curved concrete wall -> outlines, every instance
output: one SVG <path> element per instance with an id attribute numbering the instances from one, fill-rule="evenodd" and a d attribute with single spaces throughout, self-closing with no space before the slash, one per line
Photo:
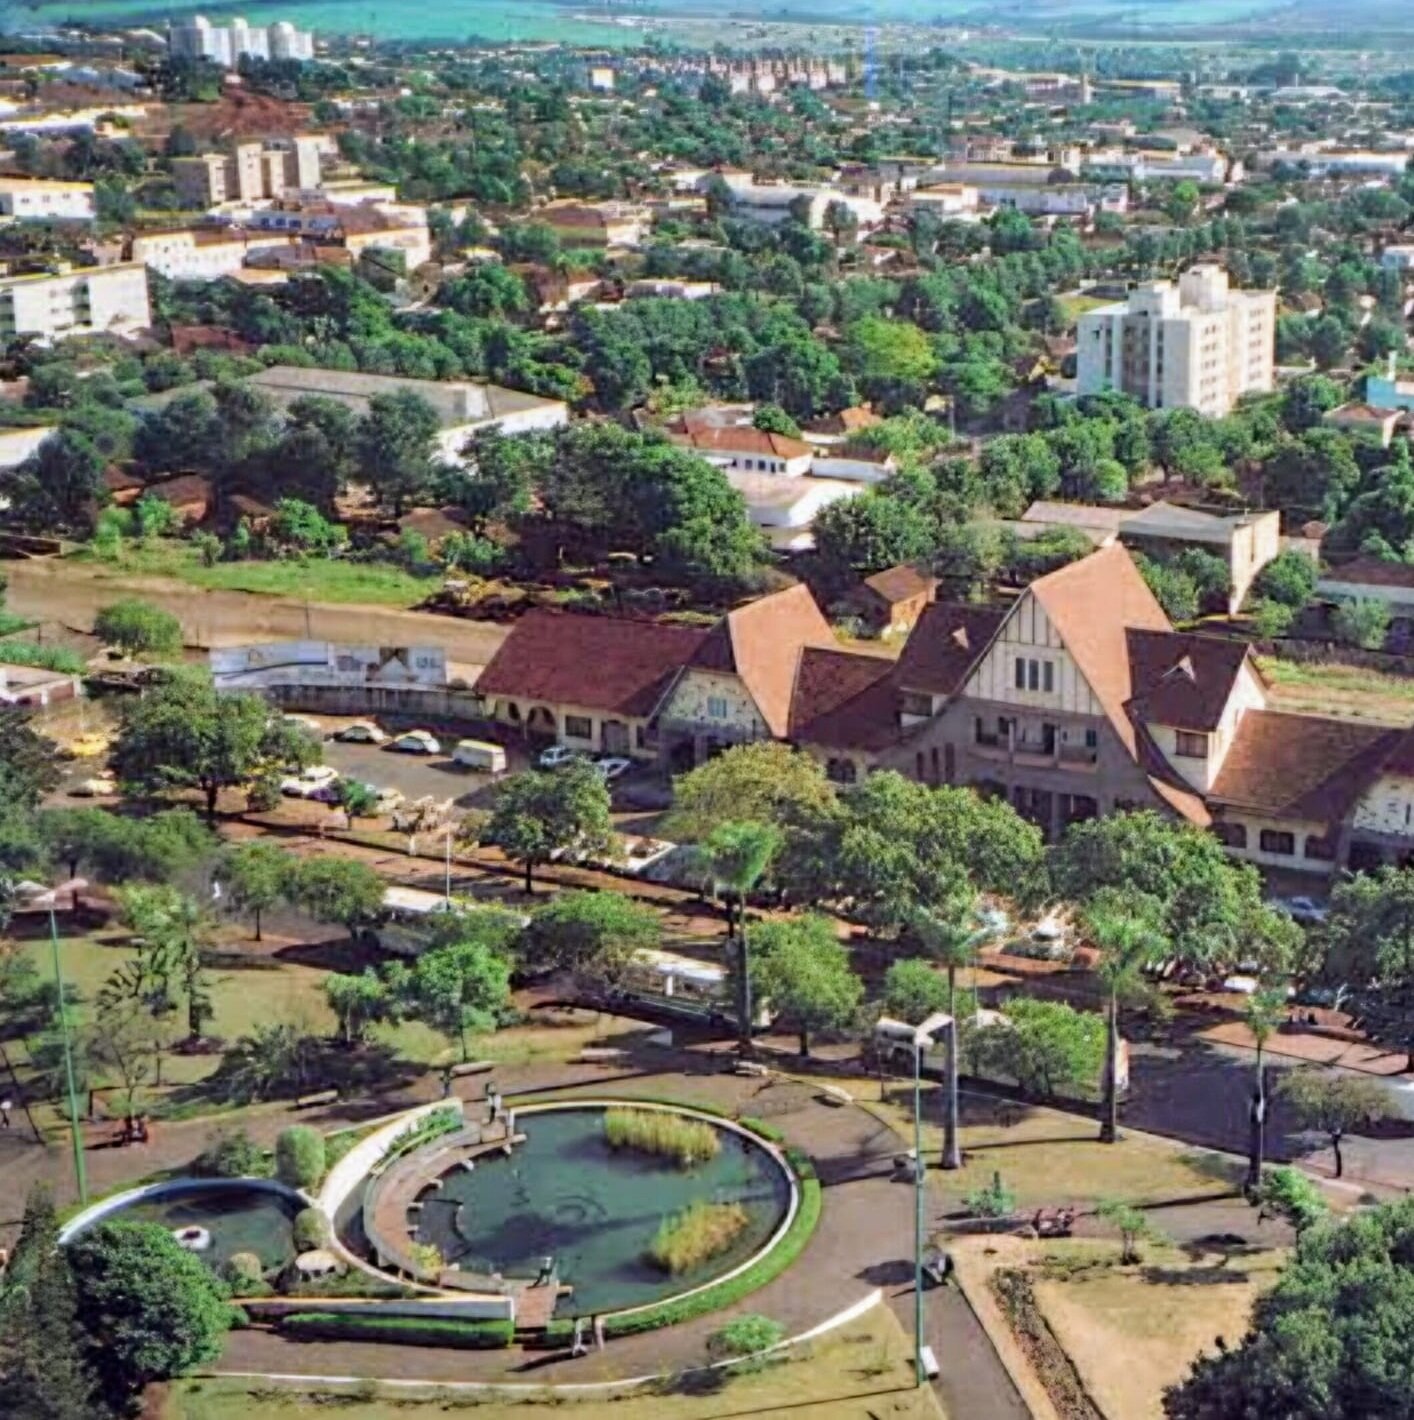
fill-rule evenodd
<path id="1" fill-rule="evenodd" d="M 135 1203 L 192 1192 L 213 1193 L 225 1190 L 258 1191 L 268 1192 L 286 1199 L 300 1209 L 310 1206 L 312 1200 L 308 1196 L 273 1179 L 245 1178 L 211 1178 L 188 1177 L 163 1181 L 114 1194 L 97 1201 L 70 1220 L 59 1232 L 58 1242 L 64 1244 L 109 1216 Z"/>
<path id="2" fill-rule="evenodd" d="M 465 1109 L 459 1097 L 453 1096 L 427 1105 L 417 1107 L 399 1116 L 361 1140 L 330 1169 L 321 1186 L 316 1202 L 332 1223 L 346 1199 L 389 1150 L 393 1144 L 427 1115 L 450 1108 Z"/>

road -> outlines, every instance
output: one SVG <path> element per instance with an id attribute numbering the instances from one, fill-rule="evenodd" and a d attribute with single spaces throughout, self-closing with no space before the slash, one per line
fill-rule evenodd
<path id="1" fill-rule="evenodd" d="M 22 615 L 88 632 L 99 609 L 125 597 L 138 597 L 171 612 L 180 620 L 186 645 L 202 649 L 273 640 L 314 639 L 358 645 L 441 645 L 459 672 L 486 664 L 507 636 L 507 628 L 496 624 L 378 606 L 318 603 L 239 592 L 203 589 L 169 579 L 126 575 L 112 568 L 65 559 L 32 559 L 6 562 L 9 608 Z"/>

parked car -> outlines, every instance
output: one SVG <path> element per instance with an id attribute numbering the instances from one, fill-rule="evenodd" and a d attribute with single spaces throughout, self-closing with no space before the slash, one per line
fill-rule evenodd
<path id="1" fill-rule="evenodd" d="M 441 743 L 427 730 L 412 730 L 402 734 L 388 744 L 389 749 L 397 752 L 421 755 L 433 755 L 440 754 L 442 750 Z"/>
<path id="2" fill-rule="evenodd" d="M 286 725 L 304 732 L 316 738 L 322 739 L 324 734 L 323 727 L 315 720 L 308 716 L 286 713 L 281 718 Z"/>
<path id="3" fill-rule="evenodd" d="M 1325 904 L 1320 903 L 1308 896 L 1300 895 L 1286 899 L 1286 906 L 1291 915 L 1296 921 L 1305 925 L 1316 925 L 1324 922 L 1328 915 L 1328 909 Z"/>
<path id="4" fill-rule="evenodd" d="M 607 756 L 594 762 L 594 767 L 597 773 L 607 782 L 612 782 L 628 772 L 632 767 L 632 761 L 622 757 Z"/>
<path id="5" fill-rule="evenodd" d="M 280 781 L 280 792 L 287 796 L 309 799 L 319 798 L 332 787 L 339 777 L 338 771 L 330 765 L 316 765 L 305 769 L 294 775 L 287 776 Z"/>
<path id="6" fill-rule="evenodd" d="M 580 758 L 578 751 L 564 745 L 552 745 L 543 751 L 538 758 L 537 764 L 544 769 L 555 769 Z"/>
<path id="7" fill-rule="evenodd" d="M 458 765 L 493 774 L 504 773 L 508 766 L 506 751 L 502 746 L 492 743 L 463 738 L 456 743 L 452 756 L 453 762 Z"/>
<path id="8" fill-rule="evenodd" d="M 384 744 L 389 736 L 373 722 L 355 721 L 336 732 L 334 738 L 342 742 L 357 743 Z"/>
<path id="9" fill-rule="evenodd" d="M 112 775 L 101 775 L 82 780 L 71 788 L 70 794 L 80 797 L 106 797 L 117 793 L 117 781 Z"/>

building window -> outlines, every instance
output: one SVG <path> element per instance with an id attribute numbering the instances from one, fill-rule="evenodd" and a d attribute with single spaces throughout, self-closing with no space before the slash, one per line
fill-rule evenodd
<path id="1" fill-rule="evenodd" d="M 1045 692 L 1050 693 L 1054 691 L 1054 664 L 1048 660 L 1042 662 L 1043 682 L 1043 688 Z"/>
<path id="2" fill-rule="evenodd" d="M 1259 840 L 1261 852 L 1282 856 L 1293 856 L 1295 852 L 1295 838 L 1293 832 L 1271 829 L 1262 829 Z"/>
<path id="3" fill-rule="evenodd" d="M 567 738 L 591 739 L 593 734 L 593 723 L 589 717 L 570 715 L 566 715 L 564 721 L 564 733 Z"/>
<path id="4" fill-rule="evenodd" d="M 1024 690 L 1026 687 L 1026 662 L 1024 658 L 1018 658 L 1015 663 L 1014 673 L 1015 677 L 1015 688 Z"/>
<path id="5" fill-rule="evenodd" d="M 1207 758 L 1207 750 L 1208 738 L 1205 734 L 1182 731 L 1176 731 L 1176 751 L 1179 756 L 1200 759 Z"/>
<path id="6" fill-rule="evenodd" d="M 1035 691 L 1039 689 L 1039 665 L 1037 661 L 1033 659 L 1028 661 L 1027 666 L 1027 670 L 1028 690 Z"/>
<path id="7" fill-rule="evenodd" d="M 832 758 L 826 764 L 826 776 L 833 783 L 844 785 L 850 785 L 855 783 L 857 778 L 856 766 L 852 760 L 845 758 Z"/>
<path id="8" fill-rule="evenodd" d="M 1227 823 L 1219 821 L 1212 824 L 1212 832 L 1217 839 L 1228 848 L 1242 850 L 1247 848 L 1248 838 L 1246 826 L 1239 823 Z"/>
<path id="9" fill-rule="evenodd" d="M 719 719 L 726 719 L 728 714 L 727 702 L 725 697 L 715 696 L 708 696 L 706 704 L 708 718 Z"/>
<path id="10" fill-rule="evenodd" d="M 1097 750 L 1098 740 L 1098 735 L 1096 730 L 1092 728 L 1085 731 L 1084 738 L 1085 747 L 1090 750 Z"/>
<path id="11" fill-rule="evenodd" d="M 1303 850 L 1305 859 L 1327 862 L 1334 861 L 1336 856 L 1335 843 L 1330 836 L 1306 835 Z"/>

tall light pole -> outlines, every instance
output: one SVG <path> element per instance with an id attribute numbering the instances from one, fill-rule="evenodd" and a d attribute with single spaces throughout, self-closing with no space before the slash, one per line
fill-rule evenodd
<path id="1" fill-rule="evenodd" d="M 924 1227 L 924 1188 L 926 1164 L 922 1146 L 921 1119 L 921 1059 L 929 1037 L 921 1029 L 915 1033 L 913 1047 L 914 1180 L 915 1202 L 914 1237 L 914 1345 L 915 1385 L 921 1387 L 927 1379 L 923 1356 L 923 1286 L 922 1259 Z"/>
<path id="2" fill-rule="evenodd" d="M 80 1203 L 87 1204 L 88 1195 L 82 1136 L 80 1128 L 71 1043 L 66 1006 L 53 895 L 51 890 L 49 905 L 49 921 L 59 1023 L 65 1063 L 71 1139 L 77 1188 Z"/>

